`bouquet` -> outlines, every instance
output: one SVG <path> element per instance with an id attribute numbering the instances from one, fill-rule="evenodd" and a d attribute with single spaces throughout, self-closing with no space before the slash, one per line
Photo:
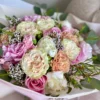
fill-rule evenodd
<path id="1" fill-rule="evenodd" d="M 93 52 L 91 44 L 93 44 L 93 42 L 97 42 L 99 38 L 95 35 L 93 35 L 93 31 L 89 29 L 89 28 L 85 23 L 80 30 L 73 28 L 69 22 L 61 21 L 48 16 L 46 16 L 34 14 L 34 15 L 29 16 L 25 16 L 22 18 L 18 18 L 15 16 L 12 17 L 6 16 L 7 21 L 8 19 L 9 26 L 5 27 L 4 25 L 0 24 L 0 67 L 0 78 L 20 87 L 27 88 L 38 93 L 48 96 L 56 97 L 70 93 L 74 88 L 84 89 L 84 87 L 87 88 L 92 89 L 96 89 L 100 90 L 100 81 L 97 79 L 93 77 L 96 75 L 100 75 L 100 66 L 98 62 L 100 61 L 99 56 L 95 54 L 93 56 Z M 90 33 L 86 38 L 86 34 L 85 33 L 90 32 Z"/>

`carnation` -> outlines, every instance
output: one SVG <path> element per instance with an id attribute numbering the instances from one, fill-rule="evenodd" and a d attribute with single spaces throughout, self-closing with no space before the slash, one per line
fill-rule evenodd
<path id="1" fill-rule="evenodd" d="M 55 26 L 55 24 L 54 20 L 49 17 L 42 17 L 42 18 L 37 20 L 37 23 L 38 27 L 41 31 L 48 30 L 53 27 Z"/>
<path id="2" fill-rule="evenodd" d="M 57 51 L 55 43 L 54 43 L 52 38 L 48 36 L 43 36 L 45 37 L 41 38 L 42 39 L 38 42 L 37 47 L 44 51 L 44 52 L 48 54 L 52 57 L 54 57 L 56 55 Z"/>
<path id="3" fill-rule="evenodd" d="M 62 42 L 63 48 L 64 46 L 64 51 L 68 57 L 71 61 L 75 59 L 76 59 L 76 58 L 79 54 L 80 53 L 80 49 L 76 44 L 76 43 L 71 40 L 67 39 L 63 39 Z"/>
<path id="4" fill-rule="evenodd" d="M 36 34 L 39 34 L 40 32 L 37 27 L 37 24 L 33 22 L 29 21 L 26 22 L 24 21 L 19 24 L 18 25 L 16 30 L 21 33 L 21 36 L 23 36 L 27 34 L 30 34 L 36 36 Z"/>

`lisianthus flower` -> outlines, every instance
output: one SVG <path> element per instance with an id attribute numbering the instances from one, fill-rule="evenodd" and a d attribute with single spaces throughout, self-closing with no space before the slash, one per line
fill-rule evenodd
<path id="1" fill-rule="evenodd" d="M 40 32 L 37 27 L 36 23 L 29 21 L 26 22 L 24 21 L 19 24 L 18 25 L 16 29 L 16 31 L 20 32 L 21 36 L 23 36 L 27 34 L 30 34 L 36 36 L 36 34 L 39 34 Z"/>
<path id="2" fill-rule="evenodd" d="M 64 51 L 68 57 L 71 61 L 75 59 L 76 59 L 76 58 L 79 54 L 80 53 L 80 49 L 76 44 L 76 43 L 71 40 L 67 39 L 63 39 L 62 42 L 63 48 L 64 46 Z"/>
<path id="3" fill-rule="evenodd" d="M 58 27 L 54 27 L 48 30 L 43 31 L 43 35 L 45 36 L 49 35 L 53 33 L 55 33 L 59 35 L 61 35 L 61 31 Z"/>
<path id="4" fill-rule="evenodd" d="M 25 83 L 25 84 L 27 88 L 40 93 L 44 94 L 45 92 L 45 86 L 47 81 L 47 77 L 45 76 L 40 77 L 42 78 L 36 79 L 32 79 L 28 77 L 26 78 Z"/>
<path id="5" fill-rule="evenodd" d="M 48 81 L 47 79 L 46 92 L 47 94 L 51 94 L 52 96 L 56 96 L 61 94 L 62 92 L 66 92 L 67 88 L 67 82 L 64 76 L 62 71 L 57 71 L 59 72 L 51 72 L 47 73 L 47 77 Z"/>
<path id="6" fill-rule="evenodd" d="M 37 23 L 38 27 L 41 31 L 48 30 L 51 28 L 52 28 L 56 25 L 55 24 L 54 20 L 49 17 L 42 17 L 42 18 L 37 20 Z"/>
<path id="7" fill-rule="evenodd" d="M 52 66 L 52 70 L 55 71 L 59 71 L 68 72 L 70 68 L 70 61 L 66 54 L 62 51 L 60 50 L 56 55 L 54 58 L 55 59 L 51 62 Z"/>
<path id="8" fill-rule="evenodd" d="M 47 54 L 43 52 L 36 48 L 34 48 L 34 49 L 24 55 L 22 59 L 21 64 L 22 68 L 26 75 L 33 79 L 38 79 L 44 75 L 45 75 L 49 67 Z"/>
<path id="9" fill-rule="evenodd" d="M 55 43 L 54 43 L 52 38 L 48 36 L 43 36 L 45 37 L 41 38 L 42 39 L 38 42 L 37 47 L 39 48 L 48 54 L 52 57 L 54 57 L 56 55 L 57 51 Z"/>
<path id="10" fill-rule="evenodd" d="M 76 59 L 72 61 L 72 65 L 77 64 L 83 62 L 84 62 L 89 59 L 92 58 L 92 48 L 89 44 L 84 41 L 80 43 L 80 47 L 81 49 L 79 54 Z"/>
<path id="11" fill-rule="evenodd" d="M 31 21 L 36 22 L 37 20 L 41 18 L 41 16 L 39 15 L 33 15 L 29 16 L 26 16 L 22 18 L 22 21 Z"/>

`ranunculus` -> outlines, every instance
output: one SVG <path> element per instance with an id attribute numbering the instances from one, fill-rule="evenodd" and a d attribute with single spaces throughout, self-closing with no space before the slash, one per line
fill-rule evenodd
<path id="1" fill-rule="evenodd" d="M 64 51 L 68 57 L 71 61 L 75 59 L 76 59 L 76 58 L 79 54 L 80 53 L 80 49 L 76 44 L 76 43 L 71 40 L 67 39 L 63 39 L 62 42 L 63 48 L 64 46 Z"/>
<path id="2" fill-rule="evenodd" d="M 49 17 L 44 17 L 42 18 L 37 20 L 37 23 L 38 27 L 41 31 L 48 30 L 53 27 L 55 26 L 55 21 Z"/>
<path id="3" fill-rule="evenodd" d="M 37 28 L 37 24 L 33 22 L 29 21 L 26 22 L 24 21 L 19 24 L 18 25 L 16 29 L 16 31 L 20 32 L 22 37 L 23 36 L 26 34 L 30 34 L 36 36 L 36 34 L 39 34 L 40 32 Z"/>
<path id="4" fill-rule="evenodd" d="M 92 48 L 89 44 L 84 41 L 80 43 L 80 47 L 81 49 L 79 54 L 76 59 L 72 61 L 72 65 L 77 64 L 83 62 L 84 62 L 89 59 L 92 58 Z"/>
<path id="5" fill-rule="evenodd" d="M 40 77 L 42 78 L 36 79 L 32 79 L 28 77 L 27 79 L 26 77 L 25 83 L 26 87 L 34 91 L 44 94 L 45 92 L 45 86 L 47 81 L 47 77 L 45 76 Z"/>
<path id="6" fill-rule="evenodd" d="M 52 96 L 56 96 L 61 94 L 63 91 L 64 93 L 67 92 L 67 82 L 64 76 L 62 71 L 57 71 L 59 72 L 53 72 L 47 73 L 47 77 L 48 81 L 47 79 L 46 92 L 47 94 L 51 94 Z"/>
<path id="7" fill-rule="evenodd" d="M 54 27 L 48 30 L 43 31 L 43 35 L 45 36 L 49 35 L 53 33 L 55 33 L 59 35 L 61 35 L 61 31 L 58 27 Z"/>
<path id="8" fill-rule="evenodd" d="M 59 71 L 68 72 L 70 68 L 70 61 L 66 54 L 62 51 L 60 50 L 56 55 L 54 58 L 55 59 L 51 62 L 52 66 L 51 66 L 53 71 Z"/>
<path id="9" fill-rule="evenodd" d="M 34 15 L 32 16 L 26 16 L 22 18 L 22 21 L 31 21 L 35 22 L 42 17 L 39 15 Z"/>
<path id="10" fill-rule="evenodd" d="M 52 57 L 54 57 L 56 55 L 57 51 L 55 43 L 54 43 L 52 38 L 48 36 L 45 36 L 42 38 L 41 39 L 38 43 L 37 47 L 39 48 L 48 54 Z"/>
<path id="11" fill-rule="evenodd" d="M 22 68 L 26 75 L 30 77 L 30 78 L 37 79 L 41 77 L 46 74 L 47 71 L 49 67 L 47 54 L 43 52 L 36 48 L 34 48 L 34 49 L 24 55 L 22 59 L 21 64 Z"/>
<path id="12" fill-rule="evenodd" d="M 25 47 L 23 43 L 19 43 L 17 44 L 12 44 L 7 46 L 3 45 L 2 47 L 3 51 L 3 56 L 5 60 L 5 61 L 9 61 L 13 63 L 16 63 L 20 61 L 22 57 L 25 53 L 25 48 L 24 50 Z"/>

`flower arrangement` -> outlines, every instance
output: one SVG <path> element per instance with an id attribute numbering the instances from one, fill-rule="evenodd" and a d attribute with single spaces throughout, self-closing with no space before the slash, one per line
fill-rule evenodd
<path id="1" fill-rule="evenodd" d="M 84 34 L 83 27 L 82 30 L 78 30 L 67 26 L 71 23 L 65 24 L 61 21 L 56 20 L 48 16 L 35 15 L 31 16 L 26 16 L 22 18 L 18 19 L 18 18 L 14 16 L 13 18 L 7 17 L 7 18 L 9 22 L 9 26 L 7 27 L 2 27 L 0 33 L 1 31 L 0 38 L 0 66 L 2 70 L 0 70 L 0 78 L 10 82 L 17 85 L 24 87 L 42 94 L 54 96 L 59 96 L 59 95 L 68 93 L 74 88 L 78 88 L 82 89 L 83 87 L 100 90 L 100 81 L 92 77 L 100 74 L 100 65 L 95 63 L 97 56 L 93 54 L 92 50 L 92 46 L 86 41 L 82 33 L 83 32 Z M 3 76 L 2 78 L 3 74 L 5 74 L 4 77 Z"/>

